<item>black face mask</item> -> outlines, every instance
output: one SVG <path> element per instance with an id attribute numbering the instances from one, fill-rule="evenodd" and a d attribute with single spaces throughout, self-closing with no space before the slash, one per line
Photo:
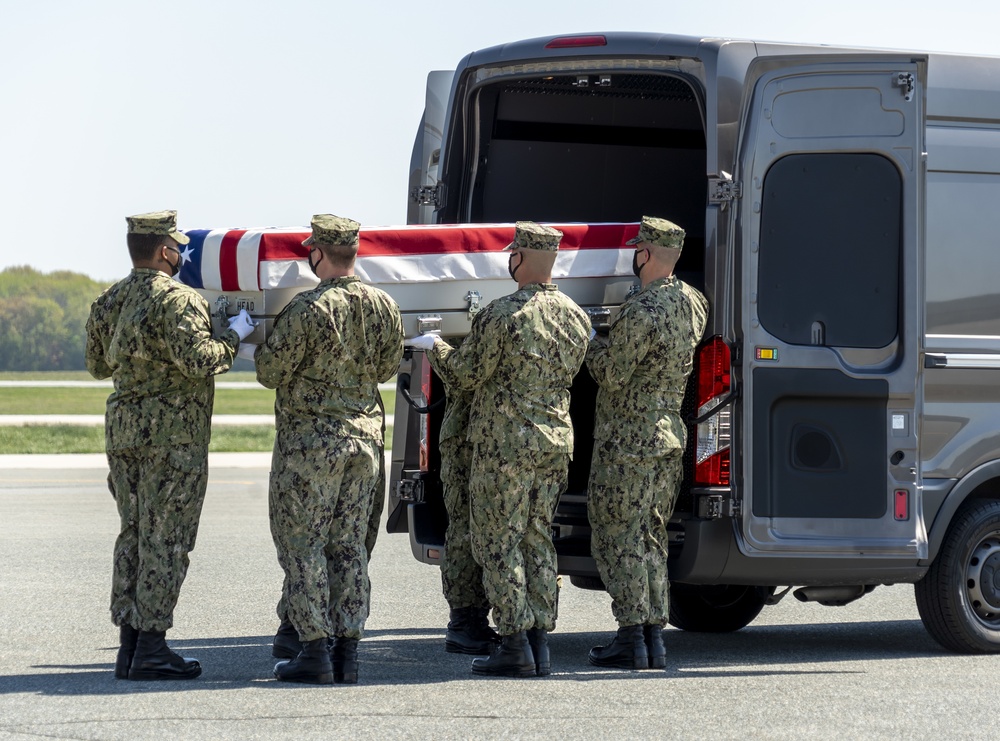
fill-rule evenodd
<path id="1" fill-rule="evenodd" d="M 312 272 L 316 275 L 316 270 L 319 264 L 322 260 L 322 251 L 317 248 L 313 248 L 309 253 L 307 258 L 309 266 Z M 312 253 L 315 251 L 320 253 L 320 258 L 313 264 L 312 257 Z"/>
<path id="2" fill-rule="evenodd" d="M 508 271 L 512 279 L 516 281 L 516 271 L 520 268 L 523 263 L 523 256 L 516 269 L 512 267 L 512 261 L 514 255 L 512 254 L 508 261 Z"/>
<path id="3" fill-rule="evenodd" d="M 168 247 L 167 249 L 173 252 L 177 253 L 178 257 L 176 263 L 172 263 L 164 258 L 167 263 L 171 269 L 170 277 L 175 277 L 180 271 L 182 264 L 182 260 L 181 253 L 176 249 L 172 247 Z"/>
<path id="4" fill-rule="evenodd" d="M 632 271 L 636 276 L 641 278 L 641 268 L 645 266 L 645 262 L 642 267 L 639 265 L 637 260 L 640 250 L 636 250 L 633 255 L 632 267 Z"/>

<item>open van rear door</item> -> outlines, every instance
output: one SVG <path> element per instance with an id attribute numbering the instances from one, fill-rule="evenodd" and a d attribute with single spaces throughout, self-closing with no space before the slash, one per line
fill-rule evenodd
<path id="1" fill-rule="evenodd" d="M 742 188 L 735 233 L 741 269 L 743 418 L 739 420 L 743 471 L 742 548 L 747 554 L 791 553 L 886 557 L 926 556 L 926 538 L 920 510 L 920 478 L 916 419 L 920 413 L 919 358 L 923 321 L 920 243 L 923 239 L 924 101 L 925 61 L 910 56 L 873 54 L 860 57 L 763 58 L 751 72 L 752 92 L 746 104 L 737 179 Z"/>
<path id="2" fill-rule="evenodd" d="M 407 224 L 434 224 L 433 212 L 440 206 L 442 195 L 438 175 L 445 120 L 454 71 L 433 71 L 428 74 L 425 99 L 425 108 L 415 140 L 410 163 L 409 194 L 407 209 Z"/>

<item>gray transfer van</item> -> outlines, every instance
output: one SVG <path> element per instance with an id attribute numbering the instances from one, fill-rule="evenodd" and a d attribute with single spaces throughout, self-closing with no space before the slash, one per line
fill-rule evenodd
<path id="1" fill-rule="evenodd" d="M 413 224 L 498 223 L 523 219 L 544 222 L 636 222 L 645 214 L 666 217 L 688 230 L 678 274 L 708 295 L 712 311 L 687 394 L 685 413 L 690 423 L 685 480 L 670 528 L 671 623 L 694 632 L 740 630 L 790 589 L 798 599 L 842 606 L 884 584 L 913 583 L 922 622 L 941 645 L 959 652 L 1000 652 L 1000 234 L 1000 58 L 772 43 L 640 33 L 603 33 L 524 40 L 471 53 L 451 72 L 431 72 L 411 167 L 408 221 Z M 409 534 L 416 558 L 438 564 L 446 525 L 436 444 L 444 391 L 419 351 L 403 359 L 392 449 L 389 529 Z M 602 588 L 590 551 L 585 489 L 591 458 L 595 386 L 584 370 L 571 389 L 576 446 L 567 493 L 561 499 L 553 526 L 560 571 L 579 587 Z M 432 290 L 406 317 L 408 332 L 438 328 L 446 337 L 461 337 L 485 295 L 472 283 L 454 287 L 464 304 L 446 304 Z M 587 307 L 597 323 L 611 320 L 631 284 L 621 278 L 590 287 Z"/>

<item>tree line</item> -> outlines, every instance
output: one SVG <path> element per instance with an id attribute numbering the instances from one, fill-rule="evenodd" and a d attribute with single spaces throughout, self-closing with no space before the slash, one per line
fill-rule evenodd
<path id="1" fill-rule="evenodd" d="M 6 268 L 0 274 L 0 371 L 84 370 L 85 327 L 91 303 L 110 284 L 96 281 L 83 274 L 67 271 L 58 271 L 46 274 L 26 266 Z"/>

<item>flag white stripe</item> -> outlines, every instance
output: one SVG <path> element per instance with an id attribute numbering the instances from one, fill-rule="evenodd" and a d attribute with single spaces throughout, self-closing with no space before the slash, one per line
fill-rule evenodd
<path id="1" fill-rule="evenodd" d="M 237 276 L 240 290 L 259 291 L 258 277 L 259 269 L 258 256 L 262 230 L 252 230 L 246 232 L 240 239 L 237 249 Z"/>
<path id="2" fill-rule="evenodd" d="M 222 241 L 228 231 L 227 229 L 211 230 L 205 237 L 203 244 L 201 258 L 202 284 L 207 290 L 222 290 L 220 266 L 220 255 Z"/>
<path id="3" fill-rule="evenodd" d="M 509 279 L 507 269 L 509 252 L 478 253 L 445 253 L 430 255 L 359 257 L 356 263 L 356 272 L 363 281 L 372 284 L 429 283 L 484 279 Z M 553 271 L 553 279 L 632 276 L 631 264 L 634 248 L 619 248 L 566 251 L 558 255 Z M 266 289 L 315 286 L 318 281 L 309 269 L 306 260 L 276 260 L 261 262 L 259 273 L 261 289 Z"/>

